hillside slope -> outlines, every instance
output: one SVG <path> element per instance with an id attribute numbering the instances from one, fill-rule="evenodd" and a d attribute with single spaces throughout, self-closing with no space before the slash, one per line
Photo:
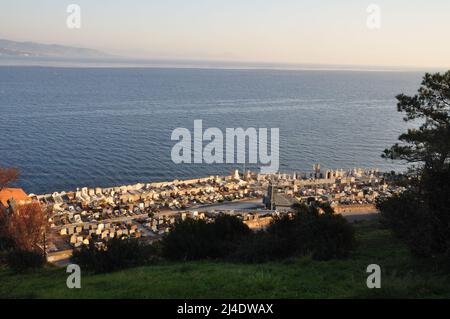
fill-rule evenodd
<path id="1" fill-rule="evenodd" d="M 388 230 L 382 230 L 375 222 L 364 222 L 357 225 L 357 234 L 360 245 L 350 259 L 325 262 L 314 261 L 309 258 L 297 258 L 281 262 L 256 265 L 247 265 L 208 261 L 180 263 L 164 263 L 107 274 L 96 275 L 82 274 L 82 288 L 70 290 L 66 286 L 66 276 L 65 269 L 49 268 L 22 275 L 15 274 L 4 267 L 0 269 L 0 297 L 7 298 L 340 298 L 401 297 L 419 298 L 424 297 L 450 297 L 450 279 L 445 272 L 434 270 L 430 264 L 413 259 L 405 247 L 394 239 Z M 382 288 L 369 290 L 366 286 L 366 266 L 373 263 L 379 264 L 382 268 Z"/>
<path id="2" fill-rule="evenodd" d="M 45 57 L 54 57 L 77 58 L 92 58 L 107 57 L 108 55 L 102 52 L 93 49 L 73 47 L 53 44 L 46 44 L 31 42 L 22 42 L 0 39 L 0 56 Z"/>

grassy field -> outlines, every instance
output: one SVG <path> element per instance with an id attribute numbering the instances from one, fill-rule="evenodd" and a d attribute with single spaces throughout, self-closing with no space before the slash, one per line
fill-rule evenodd
<path id="1" fill-rule="evenodd" d="M 50 267 L 25 274 L 15 274 L 5 267 L 0 267 L 0 297 L 5 298 L 371 298 L 378 297 L 393 298 L 397 297 L 418 298 L 426 297 L 437 298 L 450 298 L 450 275 L 435 264 L 413 259 L 406 248 L 394 239 L 388 230 L 380 229 L 375 222 L 363 222 L 356 225 L 359 247 L 349 259 L 324 262 L 313 261 L 309 258 L 295 258 L 281 262 L 249 265 L 209 261 L 178 263 L 163 263 L 100 275 L 82 274 L 82 289 L 67 289 L 66 284 L 66 276 L 65 269 Z M 382 267 L 382 289 L 367 289 L 366 284 L 366 266 L 375 263 Z"/>

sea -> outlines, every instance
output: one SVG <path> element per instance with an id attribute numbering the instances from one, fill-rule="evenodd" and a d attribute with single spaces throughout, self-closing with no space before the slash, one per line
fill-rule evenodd
<path id="1" fill-rule="evenodd" d="M 320 163 L 323 169 L 377 168 L 383 171 L 402 170 L 405 165 L 380 158 L 383 150 L 396 142 L 399 135 L 408 127 L 396 107 L 396 94 L 412 94 L 418 89 L 423 73 L 418 71 L 330 70 L 315 69 L 311 70 L 261 69 L 150 67 L 60 67 L 38 66 L 0 66 L 0 167 L 19 167 L 22 176 L 15 186 L 24 188 L 25 192 L 38 194 L 72 190 L 83 187 L 108 187 L 131 184 L 194 178 L 212 175 L 227 175 L 237 168 L 258 171 L 260 165 L 187 163 L 176 164 L 172 160 L 171 151 L 176 142 L 170 138 L 174 129 L 183 127 L 193 132 L 194 120 L 202 120 L 203 128 L 216 127 L 225 132 L 226 128 L 279 128 L 279 171 L 289 173 L 311 171 L 313 164 Z"/>

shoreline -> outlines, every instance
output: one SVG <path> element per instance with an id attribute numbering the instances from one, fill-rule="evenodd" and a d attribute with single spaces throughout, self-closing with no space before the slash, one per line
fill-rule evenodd
<path id="1" fill-rule="evenodd" d="M 26 192 L 30 196 L 35 196 L 40 197 L 51 196 L 55 194 L 61 194 L 74 193 L 86 189 L 91 189 L 105 191 L 129 190 L 138 187 L 142 188 L 157 187 L 185 184 L 200 183 L 212 180 L 218 178 L 225 180 L 231 177 L 231 175 L 201 175 L 203 176 L 184 179 L 176 179 L 160 181 L 142 182 L 112 186 L 100 187 L 102 186 L 89 186 L 77 187 L 74 189 L 57 191 L 42 193 Z M 300 171 L 293 171 L 279 172 L 271 174 L 264 174 L 247 170 L 247 173 L 255 174 L 264 178 L 273 175 L 292 175 L 294 174 L 298 176 L 309 174 L 313 172 L 307 171 L 304 172 Z M 366 167 L 359 166 L 361 167 L 335 169 L 345 172 L 349 172 L 355 169 L 366 171 L 369 170 L 376 170 L 378 174 L 389 174 L 389 172 L 380 170 L 378 168 Z M 302 181 L 305 183 L 313 183 L 320 184 L 323 179 L 302 178 L 297 178 L 298 181 Z M 402 174 L 402 172 L 396 172 L 398 174 Z"/>

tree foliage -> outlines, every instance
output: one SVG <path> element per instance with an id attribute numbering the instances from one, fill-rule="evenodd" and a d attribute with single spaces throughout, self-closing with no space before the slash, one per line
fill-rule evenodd
<path id="1" fill-rule="evenodd" d="M 404 160 L 410 163 L 420 164 L 418 169 L 433 170 L 443 170 L 448 169 L 449 165 L 450 147 L 450 71 L 443 74 L 438 73 L 432 74 L 425 74 L 417 95 L 411 96 L 401 94 L 396 97 L 398 101 L 397 108 L 399 112 L 405 113 L 404 121 L 409 122 L 420 122 L 419 128 L 412 128 L 399 136 L 400 143 L 395 144 L 389 149 L 385 150 L 383 157 L 387 158 Z"/>
<path id="2" fill-rule="evenodd" d="M 4 188 L 8 187 L 11 183 L 16 182 L 19 177 L 20 173 L 18 169 L 16 168 L 4 168 L 0 167 L 0 191 Z"/>
<path id="3" fill-rule="evenodd" d="M 30 251 L 18 249 L 10 250 L 6 255 L 6 264 L 14 271 L 19 273 L 30 269 L 34 269 L 42 267 L 44 265 L 45 261 L 43 254 L 35 251 Z"/>
<path id="4" fill-rule="evenodd" d="M 37 251 L 40 249 L 38 245 L 43 243 L 43 235 L 47 223 L 45 213 L 41 208 L 39 203 L 27 203 L 29 204 L 15 205 L 9 213 L 3 212 L 0 213 L 1 237 L 5 238 L 11 241 L 14 247 L 26 251 Z"/>
<path id="5" fill-rule="evenodd" d="M 195 260 L 209 258 L 225 258 L 235 250 L 242 239 L 248 237 L 251 232 L 247 225 L 234 216 L 224 215 L 219 215 L 212 224 L 202 220 L 196 220 L 189 218 L 183 221 L 179 221 L 175 224 L 174 228 L 163 240 L 162 244 L 164 257 L 174 260 Z"/>
<path id="6" fill-rule="evenodd" d="M 385 223 L 393 229 L 396 234 L 406 242 L 415 254 L 423 256 L 445 255 L 450 257 L 450 91 L 450 71 L 443 74 L 438 73 L 425 75 L 417 94 L 413 96 L 409 96 L 402 94 L 397 96 L 399 112 L 405 113 L 404 121 L 413 122 L 419 127 L 411 129 L 399 136 L 400 142 L 387 149 L 382 156 L 386 158 L 407 161 L 410 165 L 410 172 L 415 173 L 410 176 L 406 191 L 390 198 L 379 200 L 378 205 Z"/>
<path id="7" fill-rule="evenodd" d="M 238 260 L 249 262 L 259 262 L 284 259 L 294 256 L 301 256 L 310 255 L 313 259 L 324 260 L 347 257 L 356 246 L 354 228 L 340 215 L 334 213 L 331 207 L 326 206 L 320 214 L 319 207 L 302 205 L 294 205 L 295 213 L 293 217 L 286 215 L 275 219 L 270 225 L 267 230 L 256 233 L 251 239 L 241 244 L 234 257 Z"/>
<path id="8" fill-rule="evenodd" d="M 104 273 L 147 264 L 153 261 L 156 255 L 154 246 L 150 245 L 146 245 L 140 242 L 136 239 L 114 238 L 106 242 L 105 246 L 96 246 L 93 241 L 88 245 L 74 250 L 71 261 L 77 264 L 84 269 L 98 273 Z"/>

